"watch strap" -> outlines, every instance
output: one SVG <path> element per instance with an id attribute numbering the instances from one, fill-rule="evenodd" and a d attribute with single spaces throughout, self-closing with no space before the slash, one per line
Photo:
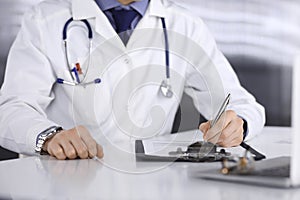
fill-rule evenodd
<path id="1" fill-rule="evenodd" d="M 63 130 L 63 128 L 61 127 L 56 126 L 52 126 L 48 128 L 42 132 L 37 136 L 36 143 L 35 152 L 41 154 L 43 154 L 43 148 L 42 150 L 44 143 L 45 145 L 45 142 L 54 136 L 54 135 Z"/>

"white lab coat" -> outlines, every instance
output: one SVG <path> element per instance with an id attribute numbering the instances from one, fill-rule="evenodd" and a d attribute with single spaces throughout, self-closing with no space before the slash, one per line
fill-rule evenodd
<path id="1" fill-rule="evenodd" d="M 183 92 L 187 93 L 193 98 L 196 108 L 208 119 L 212 118 L 227 93 L 231 93 L 231 102 L 228 109 L 233 109 L 240 116 L 248 122 L 248 133 L 250 137 L 260 132 L 265 122 L 264 111 L 263 107 L 256 103 L 254 97 L 241 87 L 233 70 L 222 54 L 218 50 L 212 37 L 201 20 L 167 1 L 152 0 L 145 15 L 141 20 L 132 35 L 126 47 L 122 43 L 107 19 L 93 0 L 46 0 L 33 8 L 30 12 L 26 14 L 20 31 L 10 51 L 4 83 L 1 90 L 0 103 L 0 145 L 17 152 L 29 154 L 33 153 L 37 136 L 40 132 L 53 125 L 59 125 L 66 129 L 79 125 L 86 125 L 95 139 L 100 143 L 104 141 L 120 141 L 130 138 L 147 138 L 164 133 L 169 133 Z M 62 44 L 62 32 L 64 24 L 71 16 L 75 19 L 88 19 L 92 27 L 94 35 L 90 64 L 86 77 L 86 81 L 90 81 L 98 77 L 102 79 L 101 84 L 86 86 L 88 87 L 61 85 L 56 83 L 56 78 L 62 78 L 71 81 Z M 79 22 L 74 22 L 68 30 L 69 54 L 72 63 L 79 61 L 86 73 L 88 64 L 88 41 L 85 26 Z M 166 98 L 159 93 L 160 82 L 165 78 L 165 50 L 163 33 L 160 17 L 165 17 L 167 26 L 170 46 L 171 84 L 175 95 L 171 98 Z"/>

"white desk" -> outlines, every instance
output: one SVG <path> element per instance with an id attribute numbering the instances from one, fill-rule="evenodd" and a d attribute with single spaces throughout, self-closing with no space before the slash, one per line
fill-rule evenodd
<path id="1" fill-rule="evenodd" d="M 47 157 L 32 157 L 0 162 L 0 197 L 6 197 L 16 199 L 224 199 L 228 200 L 267 199 L 278 199 L 283 200 L 300 199 L 300 189 L 279 189 L 222 182 L 211 181 L 193 178 L 195 172 L 215 167 L 220 168 L 220 163 L 174 163 L 167 165 L 152 162 L 142 163 L 137 163 L 133 160 L 126 158 L 122 159 L 126 166 L 135 167 L 138 173 L 121 172 L 113 169 L 106 164 L 92 160 L 78 160 L 58 161 Z M 268 158 L 278 156 L 290 154 L 290 128 L 285 128 L 267 127 L 260 136 L 252 140 L 249 144 L 266 154 Z M 193 132 L 178 136 L 178 140 L 184 140 L 195 134 Z M 103 161 L 107 163 L 115 157 L 106 150 L 106 160 Z"/>

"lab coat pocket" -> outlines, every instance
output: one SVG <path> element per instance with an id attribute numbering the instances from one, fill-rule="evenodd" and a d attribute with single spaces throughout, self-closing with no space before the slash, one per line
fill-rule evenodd
<path id="1" fill-rule="evenodd" d="M 97 79 L 100 79 L 99 71 L 95 68 L 91 68 L 88 72 L 85 79 L 84 78 L 83 86 L 79 85 L 74 87 L 73 92 L 72 99 L 74 119 L 75 123 L 79 123 L 93 127 L 97 126 L 101 126 L 102 123 L 108 119 L 111 113 L 111 96 L 110 91 L 109 84 L 104 84 L 103 82 L 84 85 L 86 83 L 90 83 Z"/>
<path id="2" fill-rule="evenodd" d="M 59 80 L 63 80 L 69 82 L 73 82 L 73 77 L 72 79 L 71 72 L 69 70 L 65 69 L 60 69 L 62 70 L 58 70 L 57 73 L 57 81 Z"/>
<path id="3" fill-rule="evenodd" d="M 93 85 L 89 85 L 85 87 L 80 85 L 74 86 L 72 96 L 72 108 L 73 118 L 74 122 L 78 125 L 90 125 L 95 124 L 96 120 L 95 113 L 95 98 L 94 98 L 96 87 L 93 83 Z"/>
<path id="4" fill-rule="evenodd" d="M 57 90 L 61 90 L 67 96 L 68 102 L 70 102 L 68 109 L 73 119 L 74 125 L 88 125 L 92 124 L 96 122 L 95 114 L 94 99 L 95 91 L 99 89 L 96 88 L 100 85 L 100 81 L 96 83 L 94 81 L 94 76 L 92 77 L 87 75 L 79 84 L 76 80 L 74 81 L 71 76 L 68 70 L 62 70 L 57 73 L 58 77 L 58 82 L 57 80 L 56 86 Z M 96 74 L 91 70 L 90 73 Z M 60 81 L 64 80 L 65 82 Z"/>

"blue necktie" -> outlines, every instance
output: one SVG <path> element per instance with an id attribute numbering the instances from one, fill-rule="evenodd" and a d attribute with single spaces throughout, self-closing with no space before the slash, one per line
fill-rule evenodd
<path id="1" fill-rule="evenodd" d="M 112 16 L 114 19 L 116 27 L 116 31 L 119 35 L 120 38 L 126 46 L 129 39 L 132 32 L 131 27 L 132 22 L 138 14 L 135 10 L 131 10 L 119 9 L 121 10 L 112 9 L 111 12 Z"/>
<path id="2" fill-rule="evenodd" d="M 111 12 L 113 17 L 115 21 L 116 29 L 117 33 L 121 33 L 130 29 L 131 29 L 130 27 L 133 20 L 138 14 L 135 10 L 131 9 L 132 10 L 119 9 L 121 10 L 112 9 Z"/>

